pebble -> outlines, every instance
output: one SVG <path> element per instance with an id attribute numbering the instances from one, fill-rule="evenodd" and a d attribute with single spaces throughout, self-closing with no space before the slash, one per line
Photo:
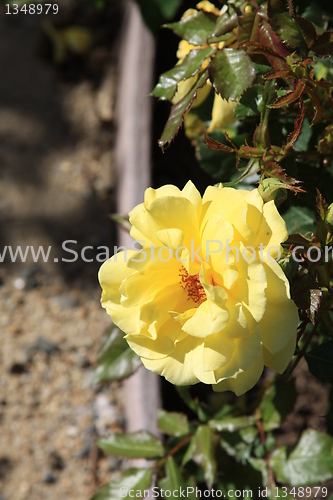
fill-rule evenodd
<path id="1" fill-rule="evenodd" d="M 43 482 L 47 484 L 52 484 L 58 481 L 57 480 L 56 476 L 50 471 L 47 471 L 44 475 L 43 478 Z"/>
<path id="2" fill-rule="evenodd" d="M 62 293 L 64 294 L 57 295 L 51 298 L 51 302 L 52 302 L 63 310 L 70 309 L 71 309 L 77 306 L 77 300 L 69 293 Z"/>
<path id="3" fill-rule="evenodd" d="M 49 464 L 51 469 L 61 471 L 59 470 L 63 470 L 65 468 L 65 464 L 63 459 L 61 455 L 56 451 L 52 451 L 49 455 Z"/>
<path id="4" fill-rule="evenodd" d="M 26 351 L 30 361 L 32 361 L 38 351 L 46 354 L 49 355 L 53 354 L 59 351 L 59 347 L 54 343 L 42 336 L 39 336 L 37 340 L 37 341 L 30 345 L 26 346 Z"/>
<path id="5" fill-rule="evenodd" d="M 9 371 L 11 374 L 20 375 L 24 373 L 27 373 L 27 370 L 25 364 L 18 362 L 14 362 L 10 367 Z"/>

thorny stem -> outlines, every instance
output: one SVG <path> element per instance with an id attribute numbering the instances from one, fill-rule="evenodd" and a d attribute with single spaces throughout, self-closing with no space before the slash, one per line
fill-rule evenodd
<path id="1" fill-rule="evenodd" d="M 297 366 L 299 362 L 305 354 L 308 347 L 317 329 L 318 324 L 316 324 L 310 332 L 306 335 L 304 344 L 302 348 L 297 355 L 297 356 L 294 362 L 289 367 L 282 378 L 284 382 L 288 382 L 287 381 Z"/>
<path id="2" fill-rule="evenodd" d="M 261 420 L 260 410 L 258 407 L 255 413 L 256 424 L 258 429 L 262 445 L 265 447 L 266 443 L 266 437 L 265 433 Z"/>
<path id="3" fill-rule="evenodd" d="M 166 458 L 173 455 L 181 448 L 190 441 L 193 437 L 193 435 L 191 434 L 187 436 L 170 450 L 167 454 L 156 462 L 152 467 L 154 469 L 160 467 L 163 463 Z"/>

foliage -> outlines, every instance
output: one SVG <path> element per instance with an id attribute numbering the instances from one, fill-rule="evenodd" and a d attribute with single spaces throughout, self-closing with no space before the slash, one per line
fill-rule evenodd
<path id="1" fill-rule="evenodd" d="M 94 500 L 118 498 L 116 488 L 132 486 L 138 493 L 154 484 L 162 497 L 179 496 L 179 492 L 187 488 L 187 497 L 198 497 L 197 491 L 219 490 L 223 493 L 251 490 L 255 499 L 266 488 L 268 498 L 290 498 L 309 497 L 309 492 L 319 498 L 328 497 L 328 491 L 324 483 L 333 478 L 333 437 L 312 429 L 303 430 L 291 447 L 277 446 L 276 438 L 283 423 L 294 407 L 297 396 L 294 380 L 290 378 L 299 361 L 304 357 L 313 376 L 328 384 L 333 383 L 333 181 L 333 103 L 331 92 L 333 83 L 333 15 L 327 3 L 284 0 L 252 1 L 228 0 L 214 4 L 202 2 L 185 13 L 180 20 L 165 25 L 181 38 L 177 65 L 161 75 L 152 95 L 162 100 L 172 101 L 170 115 L 159 142 L 161 148 L 169 147 L 185 121 L 185 131 L 192 142 L 202 168 L 216 180 L 233 187 L 249 188 L 256 183 L 265 202 L 275 200 L 287 225 L 289 237 L 284 243 L 284 252 L 279 262 L 290 283 L 291 296 L 298 307 L 300 321 L 294 358 L 282 377 L 268 378 L 248 393 L 238 398 L 222 395 L 218 405 L 204 402 L 192 396 L 190 388 L 179 388 L 179 393 L 189 409 L 187 415 L 159 410 L 158 425 L 163 435 L 159 442 L 148 435 L 113 435 L 98 443 L 105 452 L 126 458 L 136 456 L 147 457 L 146 448 L 141 442 L 147 442 L 155 461 L 148 468 L 127 471 L 95 495 Z M 233 119 L 228 121 L 216 116 L 221 98 L 232 104 Z M 332 407 L 326 416 L 328 429 L 332 429 Z M 170 10 L 177 2 L 170 2 Z"/>

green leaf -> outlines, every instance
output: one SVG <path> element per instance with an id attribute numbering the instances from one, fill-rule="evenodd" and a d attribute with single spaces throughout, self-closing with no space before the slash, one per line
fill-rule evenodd
<path id="1" fill-rule="evenodd" d="M 260 406 L 263 426 L 266 431 L 269 431 L 280 427 L 287 414 L 291 412 L 294 406 L 296 399 L 295 381 L 293 380 L 285 384 L 278 382 L 271 386 L 266 392 Z"/>
<path id="2" fill-rule="evenodd" d="M 333 438 L 314 430 L 306 430 L 302 435 L 298 443 L 287 459 L 286 447 L 279 448 L 274 452 L 269 461 L 269 465 L 273 470 L 278 481 L 293 486 L 315 485 L 332 479 L 333 475 Z"/>
<path id="3" fill-rule="evenodd" d="M 248 459 L 250 458 L 253 444 L 258 434 L 258 429 L 254 427 L 248 427 L 245 429 L 243 429 L 237 432 L 229 432 L 227 431 L 222 433 L 220 443 L 221 447 L 225 450 L 228 455 L 235 458 L 239 462 L 245 464 Z"/>
<path id="4" fill-rule="evenodd" d="M 172 456 L 168 456 L 165 462 L 165 470 L 166 476 L 159 481 L 158 485 L 162 490 L 166 490 L 171 491 L 171 498 L 179 498 L 179 492 L 182 485 L 180 474 L 179 467 L 176 462 Z M 170 495 L 164 497 L 166 498 L 170 498 Z"/>
<path id="5" fill-rule="evenodd" d="M 323 382 L 333 384 L 333 341 L 328 341 L 314 348 L 305 355 L 305 358 L 308 364 L 309 370 L 313 375 Z"/>
<path id="6" fill-rule="evenodd" d="M 160 147 L 162 148 L 170 143 L 173 139 L 182 125 L 184 117 L 184 114 L 188 111 L 196 97 L 198 89 L 205 85 L 208 78 L 208 74 L 207 71 L 200 75 L 197 81 L 188 94 L 176 104 L 172 106 L 170 114 L 161 137 L 158 142 Z"/>
<path id="7" fill-rule="evenodd" d="M 310 209 L 306 207 L 292 206 L 283 216 L 286 223 L 288 232 L 289 234 L 296 233 L 296 227 L 298 232 L 304 235 L 309 232 L 315 232 L 316 225 L 315 227 L 316 216 L 314 212 Z"/>
<path id="8" fill-rule="evenodd" d="M 227 48 L 222 50 L 217 53 L 210 63 L 209 67 L 210 77 L 216 92 L 220 94 L 222 98 L 229 100 L 237 100 L 247 88 L 251 86 L 256 77 L 256 73 L 250 57 L 243 50 Z"/>
<path id="9" fill-rule="evenodd" d="M 215 37 L 219 37 L 225 34 L 230 32 L 235 28 L 237 27 L 238 23 L 238 17 L 236 13 L 234 11 L 231 15 L 227 12 L 225 12 L 225 13 L 219 16 L 216 22 L 216 25 L 215 30 L 213 34 Z"/>
<path id="10" fill-rule="evenodd" d="M 183 0 L 167 0 L 169 1 L 161 0 L 135 0 L 138 5 L 139 5 L 143 19 L 146 24 L 153 33 L 156 33 L 160 27 L 163 23 L 172 19 L 183 2 Z M 104 0 L 104 3 L 107 4 L 107 0 Z"/>
<path id="11" fill-rule="evenodd" d="M 312 50 L 317 56 L 322 57 L 326 57 L 332 55 L 333 55 L 333 31 L 326 31 L 320 36 L 318 38 L 311 48 L 311 52 Z"/>
<path id="12" fill-rule="evenodd" d="M 257 74 L 262 75 L 266 74 L 267 73 L 272 72 L 272 67 L 268 65 L 262 64 L 254 63 L 254 67 Z"/>
<path id="13" fill-rule="evenodd" d="M 116 327 L 112 327 L 108 338 L 99 354 L 97 365 L 93 381 L 96 383 L 104 381 L 110 381 L 121 380 L 131 375 L 141 364 L 140 358 L 131 350 L 123 336 L 124 334 Z"/>
<path id="14" fill-rule="evenodd" d="M 184 0 L 168 0 L 167 2 L 164 0 L 154 0 L 157 5 L 158 5 L 161 12 L 165 19 L 171 19 L 176 13 L 178 9 L 181 5 L 183 1 Z"/>
<path id="15" fill-rule="evenodd" d="M 238 498 L 243 499 L 252 498 L 256 500 L 259 500 L 257 493 L 263 484 L 261 472 L 258 467 L 253 467 L 251 462 L 257 460 L 251 458 L 249 461 L 244 463 L 238 462 L 221 453 L 221 460 L 222 458 L 221 468 L 222 474 L 219 475 L 220 478 L 217 484 L 217 489 L 222 489 L 224 496 L 223 498 L 237 498 L 241 491 L 243 494 Z"/>
<path id="16" fill-rule="evenodd" d="M 214 33 L 217 16 L 200 11 L 192 15 L 186 17 L 178 22 L 167 24 L 163 26 L 171 29 L 181 38 L 194 45 L 201 46 L 207 43 L 207 41 Z"/>
<path id="17" fill-rule="evenodd" d="M 101 487 L 94 495 L 91 500 L 117 500 L 121 499 L 130 500 L 131 496 L 133 492 L 141 492 L 142 499 L 144 490 L 150 487 L 152 480 L 152 469 L 148 468 L 144 469 L 132 469 L 129 469 L 124 472 L 112 482 Z"/>
<path id="18" fill-rule="evenodd" d="M 234 111 L 234 116 L 237 118 L 245 117 L 254 116 L 260 113 L 259 108 L 261 103 L 263 99 L 263 86 L 257 84 L 247 89 L 242 96 Z"/>
<path id="19" fill-rule="evenodd" d="M 172 412 L 168 412 L 162 409 L 158 409 L 158 419 L 157 424 L 160 430 L 166 434 L 174 436 L 179 436 L 184 435 L 189 433 L 190 431 L 188 420 L 184 414 L 180 413 Z"/>
<path id="20" fill-rule="evenodd" d="M 103 438 L 97 441 L 98 446 L 106 452 L 107 454 L 119 456 L 126 458 L 145 458 L 149 459 L 163 456 L 164 452 L 164 447 L 158 438 L 145 431 L 139 431 L 134 433 L 124 434 L 116 433 L 112 434 L 106 438 Z"/>
<path id="21" fill-rule="evenodd" d="M 203 468 L 205 480 L 210 487 L 214 483 L 216 471 L 216 462 L 214 456 L 213 435 L 211 430 L 208 426 L 202 425 L 197 428 L 197 430 L 183 458 L 182 465 L 186 464 L 189 460 L 193 460 L 198 465 Z"/>
<path id="22" fill-rule="evenodd" d="M 213 419 L 208 422 L 209 427 L 220 432 L 224 431 L 233 432 L 243 429 L 255 424 L 255 419 L 253 416 L 231 417 L 228 416 L 220 420 L 215 420 Z"/>
<path id="23" fill-rule="evenodd" d="M 273 29 L 280 39 L 292 48 L 306 49 L 313 43 L 316 38 L 316 31 L 313 24 L 309 21 L 300 17 L 294 18 L 292 16 L 289 8 L 290 4 L 289 0 L 268 0 L 267 10 L 270 23 Z"/>
<path id="24" fill-rule="evenodd" d="M 176 93 L 178 81 L 185 80 L 196 74 L 201 67 L 204 60 L 215 52 L 215 48 L 210 46 L 203 49 L 191 50 L 184 61 L 160 76 L 158 83 L 150 95 L 152 95 L 162 100 L 171 100 Z"/>

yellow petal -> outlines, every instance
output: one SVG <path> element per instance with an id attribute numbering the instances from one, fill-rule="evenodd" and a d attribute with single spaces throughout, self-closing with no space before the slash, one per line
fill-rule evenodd
<path id="1" fill-rule="evenodd" d="M 245 371 L 239 371 L 233 378 L 229 378 L 224 380 L 213 386 L 213 390 L 216 392 L 220 392 L 228 390 L 232 391 L 238 396 L 240 396 L 252 388 L 256 384 L 260 377 L 262 373 L 263 369 L 263 361 L 262 356 L 259 356 L 253 364 L 251 368 Z"/>
<path id="2" fill-rule="evenodd" d="M 184 232 L 178 229 L 174 228 L 172 229 L 165 229 L 157 232 L 155 235 L 159 242 L 168 247 L 174 250 L 175 250 L 183 244 L 184 236 Z"/>
<path id="3" fill-rule="evenodd" d="M 204 342 L 200 339 L 188 336 L 187 338 L 176 344 L 175 349 L 169 356 L 158 360 L 154 360 L 146 358 L 142 358 L 143 364 L 149 369 L 165 377 L 170 382 L 176 385 L 189 385 L 196 384 L 199 380 L 194 372 L 193 351 Z"/>
<path id="4" fill-rule="evenodd" d="M 270 353 L 265 347 L 263 350 L 264 364 L 270 368 L 281 374 L 284 372 L 292 358 L 293 357 L 296 345 L 296 331 L 294 335 L 284 348 L 280 351 L 274 354 Z"/>
<path id="5" fill-rule="evenodd" d="M 197 9 L 199 10 L 203 10 L 206 12 L 212 13 L 216 15 L 217 16 L 219 16 L 220 12 L 212 3 L 206 0 L 202 0 L 204 1 L 200 1 L 196 6 Z"/>
<path id="6" fill-rule="evenodd" d="M 241 256 L 237 265 L 239 277 L 231 292 L 237 301 L 242 303 L 247 312 L 248 312 L 256 323 L 261 321 L 265 313 L 267 300 L 265 290 L 267 283 L 265 268 L 261 262 L 258 259 L 251 263 L 246 263 L 242 256 Z M 251 328 L 254 328 L 256 325 L 252 323 Z M 247 314 L 247 320 L 250 321 L 250 318 Z M 240 246 L 240 250 L 242 250 L 242 246 Z"/>
<path id="7" fill-rule="evenodd" d="M 200 338 L 204 338 L 219 331 L 224 329 L 228 322 L 230 315 L 227 309 L 223 309 L 210 300 L 207 300 L 201 304 L 193 316 L 183 325 L 182 330 L 191 335 Z"/>
<path id="8" fill-rule="evenodd" d="M 190 248 L 192 239 L 195 245 L 195 249 L 199 247 L 199 227 L 198 216 L 196 208 L 191 201 L 180 194 L 176 196 L 158 196 L 146 207 L 142 207 L 142 210 L 139 214 L 138 212 L 130 213 L 130 222 L 144 237 L 158 246 L 159 242 L 155 235 L 159 231 L 174 228 L 181 230 L 185 234 L 184 244 Z"/>
<path id="9" fill-rule="evenodd" d="M 181 99 L 187 95 L 196 82 L 198 78 L 197 74 L 185 80 L 178 82 L 177 86 L 177 90 L 174 96 L 170 101 L 174 104 L 178 103 Z"/>
<path id="10" fill-rule="evenodd" d="M 282 350 L 288 344 L 291 339 L 294 339 L 299 319 L 298 314 L 298 310 L 294 302 L 290 299 L 289 288 L 289 284 L 287 279 L 280 267 L 275 261 L 271 262 L 263 263 L 266 272 L 267 280 L 267 286 L 266 290 L 267 302 L 266 311 L 264 316 L 259 325 L 260 330 L 264 346 L 269 351 L 274 354 Z"/>
<path id="11" fill-rule="evenodd" d="M 231 359 L 233 354 L 236 347 L 235 342 L 229 338 L 223 335 L 223 331 L 214 335 L 211 335 L 205 339 L 203 354 L 203 369 L 206 371 L 212 370 L 215 371 L 225 366 Z"/>
<path id="12" fill-rule="evenodd" d="M 234 377 L 241 371 L 249 371 L 260 355 L 262 359 L 262 344 L 259 330 L 255 329 L 247 337 L 235 339 L 234 340 L 235 349 L 231 358 L 227 364 L 215 371 L 215 375 L 218 382 L 230 377 Z"/>
<path id="13" fill-rule="evenodd" d="M 263 245 L 267 247 L 264 251 L 264 255 L 268 253 L 269 249 L 271 249 L 270 255 L 272 259 L 278 258 L 278 253 L 277 249 L 281 249 L 279 250 L 282 251 L 281 245 L 279 245 L 287 239 L 288 235 L 285 222 L 279 213 L 275 205 L 274 200 L 264 204 L 263 211 L 264 219 L 262 220 L 262 224 L 258 233 L 258 237 L 260 241 Z M 263 260 L 267 260 L 265 256 Z"/>
<path id="14" fill-rule="evenodd" d="M 105 302 L 110 301 L 119 304 L 121 296 L 119 289 L 123 280 L 133 274 L 135 271 L 127 267 L 127 262 L 135 252 L 130 250 L 126 252 L 119 252 L 103 263 L 99 271 L 98 279 L 102 288 L 102 299 L 101 297 L 102 306 Z"/>
<path id="15" fill-rule="evenodd" d="M 223 129 L 227 127 L 236 121 L 233 113 L 236 106 L 238 102 L 232 101 L 228 101 L 222 98 L 220 95 L 216 94 L 214 98 L 214 102 L 212 110 L 212 119 L 209 127 L 207 131 L 211 132 L 217 129 Z"/>

